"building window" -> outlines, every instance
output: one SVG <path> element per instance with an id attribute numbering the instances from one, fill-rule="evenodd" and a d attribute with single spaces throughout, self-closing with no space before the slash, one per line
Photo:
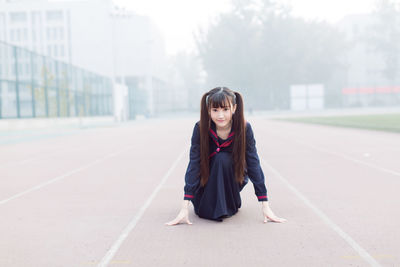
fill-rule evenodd
<path id="1" fill-rule="evenodd" d="M 51 46 L 52 45 L 48 45 L 47 48 L 47 56 L 51 56 L 52 52 L 51 49 L 52 51 Z"/>
<path id="2" fill-rule="evenodd" d="M 58 46 L 56 45 L 54 45 L 54 51 L 53 49 L 54 53 L 54 56 L 57 57 L 58 57 Z"/>
<path id="3" fill-rule="evenodd" d="M 25 27 L 25 29 L 23 29 L 23 40 L 26 41 L 28 40 L 28 31 Z"/>
<path id="4" fill-rule="evenodd" d="M 50 29 L 50 28 L 46 28 L 46 34 L 47 40 L 51 40 L 50 32 L 51 34 Z"/>
<path id="5" fill-rule="evenodd" d="M 10 38 L 11 42 L 14 42 L 15 40 L 15 30 L 11 29 L 13 30 L 10 30 Z"/>
<path id="6" fill-rule="evenodd" d="M 64 45 L 60 45 L 60 56 L 63 57 L 65 56 Z"/>
<path id="7" fill-rule="evenodd" d="M 47 11 L 46 14 L 46 20 L 49 21 L 58 21 L 63 20 L 63 12 L 60 10 L 54 10 L 52 11 Z"/>
<path id="8" fill-rule="evenodd" d="M 40 22 L 41 13 L 37 11 L 35 11 L 31 13 L 31 18 L 33 26 L 34 25 L 37 23 L 39 24 Z"/>
<path id="9" fill-rule="evenodd" d="M 59 32 L 60 36 L 60 40 L 64 40 L 64 29 L 61 27 L 60 26 L 60 31 Z"/>
<path id="10" fill-rule="evenodd" d="M 0 30 L 6 29 L 5 28 L 5 15 L 4 13 L 0 13 Z"/>
<path id="11" fill-rule="evenodd" d="M 16 41 L 19 42 L 21 41 L 21 29 L 17 29 L 16 32 Z"/>
<path id="12" fill-rule="evenodd" d="M 13 12 L 9 14 L 10 17 L 10 21 L 11 23 L 26 22 L 27 18 L 27 16 L 25 12 Z"/>
<path id="13" fill-rule="evenodd" d="M 23 69 L 23 65 L 20 63 L 19 63 L 17 68 L 18 70 L 18 74 L 19 76 L 23 76 L 24 74 Z"/>
<path id="14" fill-rule="evenodd" d="M 58 40 L 58 37 L 57 34 L 58 36 L 57 32 L 57 28 L 53 28 L 53 40 Z"/>
<path id="15" fill-rule="evenodd" d="M 36 33 L 35 29 L 32 29 L 32 42 L 36 42 Z"/>

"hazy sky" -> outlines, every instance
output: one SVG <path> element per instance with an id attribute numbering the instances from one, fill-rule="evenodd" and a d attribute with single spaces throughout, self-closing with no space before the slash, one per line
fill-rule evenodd
<path id="1" fill-rule="evenodd" d="M 218 13 L 226 11 L 230 9 L 230 0 L 167 0 L 114 0 L 114 3 L 121 7 L 125 7 L 139 14 L 151 17 L 163 33 L 166 41 L 166 46 L 167 54 L 171 55 L 180 50 L 190 50 L 194 48 L 193 35 L 193 31 L 197 30 L 199 26 L 205 27 L 208 23 L 214 19 Z M 372 10 L 375 0 L 336 0 L 332 1 L 328 0 L 279 0 L 283 3 L 289 3 L 293 9 L 291 14 L 310 19 L 320 19 L 335 23 L 347 14 L 360 13 L 366 13 Z"/>

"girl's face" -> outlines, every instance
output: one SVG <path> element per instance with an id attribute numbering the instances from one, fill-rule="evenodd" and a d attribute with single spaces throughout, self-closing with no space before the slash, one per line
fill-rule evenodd
<path id="1" fill-rule="evenodd" d="M 236 108 L 236 104 L 234 105 L 233 106 L 230 102 L 229 104 L 223 107 L 212 107 L 210 111 L 210 116 L 213 121 L 216 125 L 217 127 L 222 128 L 227 127 L 230 125 L 232 118 L 232 113 L 235 112 Z"/>

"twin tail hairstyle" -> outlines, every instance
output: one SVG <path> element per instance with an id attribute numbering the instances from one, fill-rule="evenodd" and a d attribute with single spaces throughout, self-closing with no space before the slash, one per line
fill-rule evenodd
<path id="1" fill-rule="evenodd" d="M 226 107 L 231 108 L 236 104 L 236 110 L 232 116 L 232 127 L 231 131 L 234 131 L 234 135 L 232 152 L 232 156 L 234 169 L 235 179 L 240 185 L 243 183 L 246 169 L 245 150 L 246 152 L 246 122 L 244 118 L 244 107 L 243 98 L 241 94 L 226 87 L 217 87 L 204 94 L 201 99 L 200 130 L 200 183 L 202 187 L 207 183 L 209 176 L 209 130 L 211 126 L 211 119 L 210 114 L 211 108 L 222 108 Z"/>

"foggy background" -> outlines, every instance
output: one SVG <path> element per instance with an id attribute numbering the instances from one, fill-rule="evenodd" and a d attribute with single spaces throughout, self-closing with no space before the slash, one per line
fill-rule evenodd
<path id="1" fill-rule="evenodd" d="M 45 1 L 1 0 L 0 5 L 0 118 L 99 116 L 111 116 L 120 121 L 180 112 L 199 112 L 200 95 L 215 87 L 224 85 L 244 95 L 246 110 L 269 111 L 299 111 L 362 107 L 394 107 L 400 104 L 399 69 L 400 9 L 398 1 L 381 0 L 373 1 L 266 1 L 237 0 L 229 1 L 150 1 L 98 0 L 76 1 Z"/>

